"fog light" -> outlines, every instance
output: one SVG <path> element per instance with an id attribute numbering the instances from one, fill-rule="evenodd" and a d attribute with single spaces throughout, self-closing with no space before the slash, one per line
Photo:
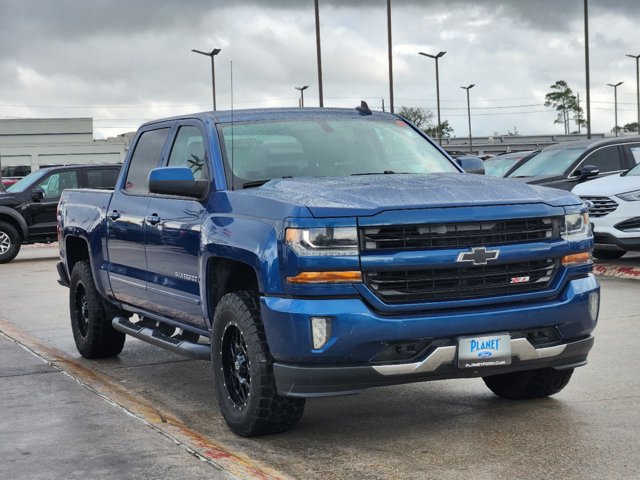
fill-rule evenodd
<path id="1" fill-rule="evenodd" d="M 311 317 L 310 320 L 311 320 L 312 336 L 313 348 L 317 350 L 321 348 L 326 344 L 329 339 L 331 335 L 331 318 L 327 317 Z"/>
<path id="2" fill-rule="evenodd" d="M 599 313 L 599 292 L 591 292 L 589 295 L 589 313 L 593 321 L 597 321 Z"/>

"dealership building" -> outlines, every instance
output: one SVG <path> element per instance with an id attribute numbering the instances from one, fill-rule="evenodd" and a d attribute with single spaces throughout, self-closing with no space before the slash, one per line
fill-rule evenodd
<path id="1" fill-rule="evenodd" d="M 87 163 L 123 163 L 133 132 L 102 140 L 94 139 L 92 118 L 30 118 L 28 119 L 0 119 L 0 162 L 3 177 L 22 176 L 46 166 Z"/>

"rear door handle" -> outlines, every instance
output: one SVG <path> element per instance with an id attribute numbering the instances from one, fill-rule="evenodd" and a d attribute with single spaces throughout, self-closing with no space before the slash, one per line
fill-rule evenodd
<path id="1" fill-rule="evenodd" d="M 152 225 L 156 225 L 161 221 L 160 217 L 156 214 L 152 214 L 145 217 L 145 221 L 150 224 Z"/>
<path id="2" fill-rule="evenodd" d="M 119 219 L 121 215 L 120 214 L 117 210 L 114 210 L 108 214 L 108 218 L 115 221 L 115 220 Z"/>

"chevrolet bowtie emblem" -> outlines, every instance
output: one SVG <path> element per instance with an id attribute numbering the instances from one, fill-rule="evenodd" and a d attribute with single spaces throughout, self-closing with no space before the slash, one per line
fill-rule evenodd
<path id="1" fill-rule="evenodd" d="M 474 265 L 485 265 L 491 260 L 496 260 L 499 255 L 499 250 L 488 250 L 484 247 L 477 247 L 468 252 L 463 252 L 459 254 L 456 261 L 459 262 L 470 262 Z"/>

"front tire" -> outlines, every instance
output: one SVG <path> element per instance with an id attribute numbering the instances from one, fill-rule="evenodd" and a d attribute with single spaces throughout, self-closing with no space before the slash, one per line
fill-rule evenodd
<path id="1" fill-rule="evenodd" d="M 599 259 L 604 260 L 615 260 L 620 258 L 628 252 L 624 251 L 612 250 L 607 250 L 595 249 L 593 252 L 593 256 Z"/>
<path id="2" fill-rule="evenodd" d="M 245 437 L 283 432 L 295 426 L 304 412 L 305 399 L 284 397 L 277 394 L 273 372 L 272 361 L 262 323 L 257 295 L 249 292 L 234 292 L 226 295 L 221 299 L 215 311 L 212 335 L 212 363 L 216 397 L 222 414 L 227 424 L 234 433 Z"/>
<path id="3" fill-rule="evenodd" d="M 567 385 L 572 375 L 574 369 L 556 370 L 552 368 L 544 368 L 542 369 L 509 373 L 483 377 L 484 382 L 493 393 L 502 398 L 513 400 L 517 400 L 541 398 L 550 396 L 559 392 Z"/>
<path id="4" fill-rule="evenodd" d="M 14 226 L 6 222 L 0 222 L 0 264 L 9 263 L 18 255 L 21 247 L 22 240 L 20 235 Z"/>
<path id="5" fill-rule="evenodd" d="M 122 351 L 125 341 L 125 334 L 113 329 L 110 318 L 106 313 L 104 305 L 95 285 L 89 261 L 80 261 L 74 266 L 70 281 L 70 296 L 69 300 L 71 325 L 76 346 L 80 354 L 86 358 L 104 358 L 116 356 Z"/>

